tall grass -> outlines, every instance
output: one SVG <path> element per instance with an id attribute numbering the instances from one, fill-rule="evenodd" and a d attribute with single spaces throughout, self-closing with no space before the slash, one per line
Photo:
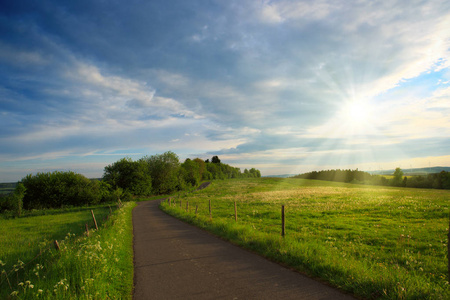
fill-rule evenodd
<path id="1" fill-rule="evenodd" d="M 126 203 L 123 208 L 116 210 L 108 220 L 100 226 L 99 230 L 90 230 L 90 237 L 80 234 L 84 229 L 84 220 L 81 227 L 72 225 L 79 224 L 78 216 L 81 212 L 33 217 L 10 220 L 1 220 L 2 224 L 10 222 L 9 229 L 17 225 L 16 235 L 26 238 L 36 236 L 34 240 L 30 241 L 28 253 L 19 247 L 10 246 L 6 254 L 2 253 L 0 264 L 2 269 L 0 298 L 38 299 L 130 299 L 133 285 L 133 260 L 131 212 L 136 203 L 132 202 Z M 52 238 L 59 235 L 66 230 L 66 232 L 59 244 L 59 251 L 47 244 L 47 232 Z M 10 243 L 14 243 L 15 238 L 12 234 L 5 238 Z M 40 248 L 41 254 L 35 258 L 29 259 L 36 254 L 36 247 Z M 97 219 L 101 220 L 101 212 L 96 212 Z M 90 211 L 82 216 L 91 218 Z M 51 228 L 44 229 L 53 221 Z M 103 208 L 105 215 L 109 208 Z M 10 261 L 16 255 L 15 262 Z"/>
<path id="2" fill-rule="evenodd" d="M 447 243 L 450 191 L 361 186 L 348 184 L 297 179 L 262 179 L 216 181 L 208 188 L 174 201 L 189 201 L 191 209 L 187 214 L 185 205 L 180 209 L 179 202 L 169 207 L 167 201 L 160 206 L 165 211 L 226 238 L 233 242 L 298 270 L 323 279 L 335 286 L 365 298 L 404 299 L 450 299 L 449 287 L 447 277 Z M 286 237 L 282 239 L 280 222 L 282 204 L 286 206 Z M 234 201 L 238 205 L 238 223 L 234 221 Z M 212 220 L 209 219 L 209 199 L 212 203 Z M 193 212 L 198 205 L 198 216 Z"/>

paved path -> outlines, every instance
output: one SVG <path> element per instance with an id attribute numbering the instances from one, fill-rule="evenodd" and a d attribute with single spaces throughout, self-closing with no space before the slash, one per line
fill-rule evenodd
<path id="1" fill-rule="evenodd" d="M 281 266 L 224 241 L 204 231 L 180 221 L 162 212 L 158 207 L 158 201 L 139 202 L 133 213 L 135 268 L 135 284 L 134 299 L 286 299 L 354 299 L 354 298 L 296 272 L 287 269 Z"/>

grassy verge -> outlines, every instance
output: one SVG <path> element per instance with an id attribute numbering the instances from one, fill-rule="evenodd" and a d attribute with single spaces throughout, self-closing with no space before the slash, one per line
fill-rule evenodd
<path id="1" fill-rule="evenodd" d="M 404 299 L 450 299 L 447 277 L 447 235 L 450 191 L 363 186 L 297 179 L 281 179 L 263 178 L 240 180 L 216 181 L 208 188 L 175 200 L 177 204 L 170 207 L 166 201 L 160 207 L 167 212 L 274 260 L 288 265 L 298 270 L 327 281 L 333 285 L 363 298 Z M 286 238 L 280 236 L 281 204 L 286 205 Z M 238 206 L 238 222 L 234 221 L 234 201 Z M 212 220 L 209 219 L 209 199 L 212 204 Z M 186 212 L 185 202 L 189 200 L 190 211 Z M 179 200 L 184 202 L 180 209 Z M 197 205 L 198 215 L 194 214 Z"/>
<path id="2" fill-rule="evenodd" d="M 132 210 L 136 202 L 130 202 L 125 204 L 123 208 L 114 211 L 110 218 L 100 226 L 99 231 L 91 230 L 89 238 L 81 234 L 84 229 L 85 218 L 91 218 L 90 211 L 84 212 L 75 212 L 6 220 L 0 220 L 2 230 L 10 230 L 17 226 L 15 235 L 8 235 L 2 242 L 10 243 L 6 251 L 2 250 L 0 263 L 2 270 L 0 288 L 0 298 L 9 299 L 130 299 L 133 285 Z M 49 237 L 60 240 L 60 251 L 56 250 L 47 243 Z M 108 207 L 99 207 L 95 213 L 98 221 L 102 220 L 102 210 L 105 216 L 109 211 Z M 25 243 L 29 248 L 28 253 L 19 245 Z M 39 251 L 43 252 L 37 257 L 32 259 Z M 29 244 L 25 242 L 31 238 Z M 11 262 L 14 256 L 16 261 Z"/>
<path id="3" fill-rule="evenodd" d="M 62 240 L 69 233 L 78 236 L 85 232 L 85 224 L 88 224 L 89 228 L 93 228 L 94 226 L 90 210 L 93 210 L 99 224 L 102 224 L 104 219 L 110 212 L 109 207 L 104 205 L 100 206 L 56 210 L 58 209 L 26 212 L 26 217 L 16 218 L 0 219 L 0 243 L 2 246 L 0 249 L 0 259 L 8 265 L 13 265 L 19 259 L 25 262 L 30 260 L 43 249 L 47 248 L 55 240 Z"/>

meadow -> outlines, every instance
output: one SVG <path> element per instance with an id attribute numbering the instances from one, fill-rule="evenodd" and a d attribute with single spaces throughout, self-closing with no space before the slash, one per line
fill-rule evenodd
<path id="1" fill-rule="evenodd" d="M 171 207 L 167 201 L 160 206 L 163 210 L 186 221 L 208 230 L 236 244 L 309 275 L 325 281 L 332 285 L 366 299 L 450 299 L 447 266 L 447 248 L 449 224 L 449 209 L 450 191 L 371 186 L 299 179 L 259 178 L 222 181 L 215 181 L 206 189 L 171 200 Z M 281 205 L 285 205 L 286 225 L 286 236 L 281 236 Z M 234 201 L 237 207 L 239 219 L 235 222 Z M 209 201 L 212 205 L 212 219 L 209 214 Z M 186 204 L 189 200 L 189 212 Z"/>
<path id="2" fill-rule="evenodd" d="M 25 217 L 0 219 L 0 268 L 1 272 L 0 283 L 0 299 L 130 299 L 133 285 L 133 260 L 131 212 L 135 202 L 129 202 L 119 209 L 105 205 L 78 208 L 45 210 L 28 212 Z M 95 230 L 91 212 L 93 209 L 100 230 Z M 60 250 L 56 250 L 54 243 L 55 239 L 59 241 Z M 85 223 L 90 229 L 88 237 L 85 232 Z"/>

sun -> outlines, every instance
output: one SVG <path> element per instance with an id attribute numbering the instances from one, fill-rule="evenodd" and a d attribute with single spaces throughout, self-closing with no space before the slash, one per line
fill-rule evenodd
<path id="1" fill-rule="evenodd" d="M 344 123 L 349 125 L 360 126 L 365 126 L 371 122 L 371 117 L 373 112 L 373 108 L 368 102 L 364 101 L 350 101 L 344 105 L 340 113 L 340 117 Z"/>
<path id="2" fill-rule="evenodd" d="M 347 111 L 346 113 L 348 117 L 356 122 L 360 123 L 363 122 L 368 119 L 370 107 L 366 104 L 362 102 L 353 102 L 355 103 L 350 103 L 346 109 Z"/>

